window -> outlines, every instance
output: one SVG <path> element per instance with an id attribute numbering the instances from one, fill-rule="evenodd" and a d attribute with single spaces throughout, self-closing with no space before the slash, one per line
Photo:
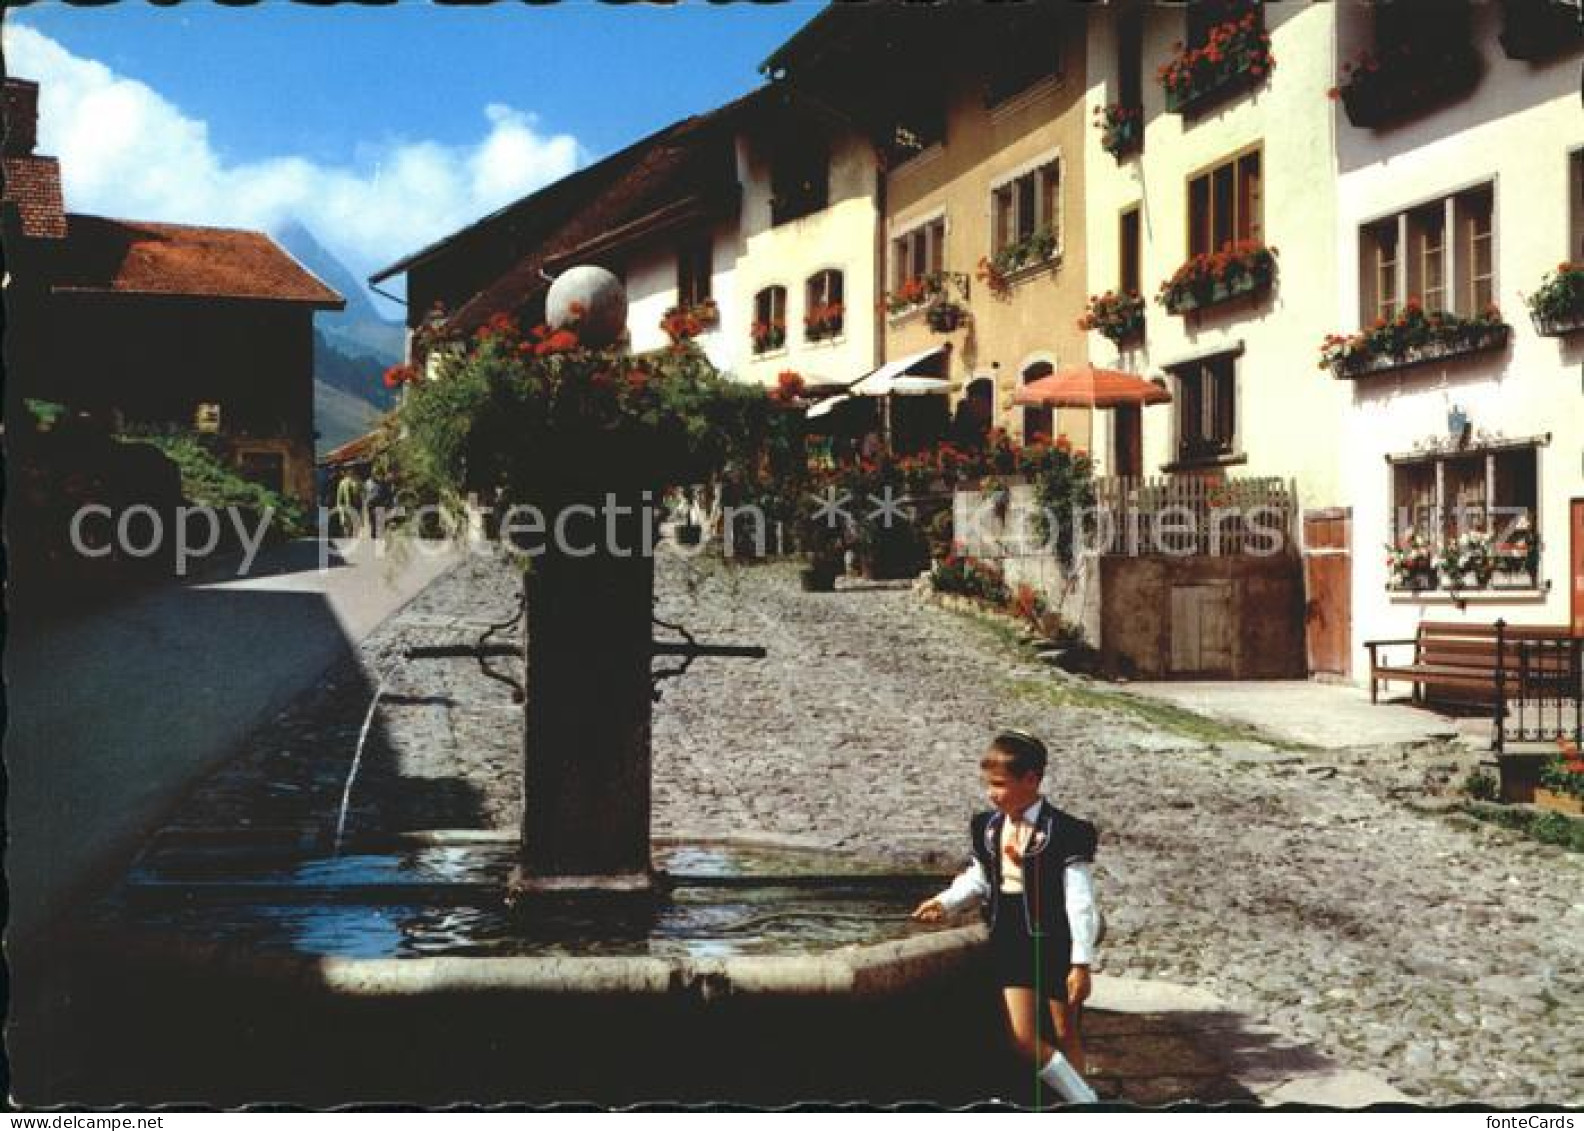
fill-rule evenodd
<path id="1" fill-rule="evenodd" d="M 1572 260 L 1584 260 L 1584 149 L 1571 154 L 1569 158 L 1570 208 L 1570 236 L 1567 259 Z"/>
<path id="2" fill-rule="evenodd" d="M 222 422 L 221 405 L 215 402 L 199 402 L 196 407 L 194 417 L 194 429 L 199 432 L 210 433 L 217 433 L 221 431 Z"/>
<path id="3" fill-rule="evenodd" d="M 1360 320 L 1363 325 L 1398 316 L 1408 299 L 1417 299 L 1426 311 L 1440 311 L 1461 317 L 1473 317 L 1483 312 L 1496 296 L 1492 186 L 1486 184 L 1384 218 L 1360 228 Z"/>
<path id="4" fill-rule="evenodd" d="M 1061 44 L 1056 17 L 1060 14 L 1058 5 L 1032 5 L 1008 10 L 1003 8 L 996 21 L 994 34 L 987 42 L 985 105 L 993 106 L 1010 99 L 1048 76 L 1059 73 Z"/>
<path id="5" fill-rule="evenodd" d="M 1189 256 L 1213 253 L 1234 242 L 1263 242 L 1262 216 L 1261 155 L 1257 150 L 1225 162 L 1189 181 Z"/>
<path id="6" fill-rule="evenodd" d="M 907 283 L 939 276 L 944 270 L 944 253 L 945 219 L 941 217 L 917 226 L 892 240 L 891 282 L 893 291 L 899 290 Z"/>
<path id="7" fill-rule="evenodd" d="M 1059 250 L 1058 207 L 1060 180 L 1059 160 L 1050 162 L 1001 184 L 992 192 L 992 251 L 994 255 L 1017 260 L 1007 264 L 1008 270 L 1049 258 Z"/>
<path id="8" fill-rule="evenodd" d="M 843 274 L 840 270 L 828 269 L 819 272 L 809 278 L 805 288 L 805 340 L 814 341 L 835 337 L 841 333 L 844 321 Z"/>
<path id="9" fill-rule="evenodd" d="M 1184 463 L 1232 455 L 1235 449 L 1235 353 L 1226 353 L 1176 367 L 1171 370 L 1178 383 L 1177 407 L 1178 461 Z"/>
<path id="10" fill-rule="evenodd" d="M 1367 226 L 1361 232 L 1361 253 L 1365 270 L 1366 296 L 1361 321 L 1368 325 L 1376 319 L 1392 320 L 1398 312 L 1398 225 L 1394 219 L 1386 223 Z"/>
<path id="11" fill-rule="evenodd" d="M 1187 8 L 1186 46 L 1191 49 L 1201 48 L 1208 42 L 1210 30 L 1222 24 L 1240 19 L 1252 11 L 1263 25 L 1263 5 L 1257 0 L 1190 0 Z"/>
<path id="12" fill-rule="evenodd" d="M 1125 294 L 1141 294 L 1141 214 L 1139 206 L 1133 206 L 1122 213 L 1120 218 L 1119 241 L 1120 290 Z"/>
<path id="13" fill-rule="evenodd" d="M 1023 407 L 1022 434 L 1024 444 L 1033 443 L 1037 437 L 1049 441 L 1054 439 L 1054 410 L 1050 407 Z M 1052 374 L 1055 370 L 1050 363 L 1041 361 L 1029 365 L 1022 373 L 1022 383 L 1026 385 Z"/>
<path id="14" fill-rule="evenodd" d="M 769 286 L 757 292 L 754 301 L 754 322 L 751 328 L 753 352 L 759 354 L 783 347 L 786 339 L 786 288 L 781 286 Z"/>
<path id="15" fill-rule="evenodd" d="M 829 147 L 822 139 L 805 135 L 786 139 L 777 147 L 771 165 L 771 224 L 777 226 L 826 208 L 828 201 Z"/>
<path id="16" fill-rule="evenodd" d="M 712 296 L 712 246 L 707 236 L 683 245 L 678 251 L 677 266 L 677 278 L 678 304 L 685 308 L 696 307 Z"/>
<path id="17" fill-rule="evenodd" d="M 1118 58 L 1117 63 L 1118 83 L 1117 100 L 1120 105 L 1130 108 L 1141 108 L 1143 103 L 1143 12 L 1139 9 L 1132 9 L 1118 16 L 1117 27 Z"/>
<path id="18" fill-rule="evenodd" d="M 1538 446 L 1518 445 L 1509 447 L 1400 458 L 1392 463 L 1393 539 L 1398 546 L 1414 534 L 1437 549 L 1450 540 L 1473 534 L 1488 545 L 1493 565 L 1488 585 L 1493 588 L 1528 588 L 1538 586 Z M 1465 577 L 1458 582 L 1458 588 L 1479 587 L 1480 579 Z M 1408 578 L 1397 578 L 1398 587 L 1409 587 Z"/>

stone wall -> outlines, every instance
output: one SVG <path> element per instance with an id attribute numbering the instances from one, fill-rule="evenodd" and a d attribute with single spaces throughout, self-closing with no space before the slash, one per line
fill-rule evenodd
<path id="1" fill-rule="evenodd" d="M 990 493 L 978 490 L 959 490 L 953 495 L 953 537 L 961 541 L 961 553 L 1000 565 L 1011 588 L 1024 583 L 1034 588 L 1064 620 L 1082 626 L 1086 641 L 1098 645 L 1101 629 L 1101 610 L 1098 559 L 1081 556 L 1070 570 L 1042 545 L 1031 524 L 1038 507 L 1033 485 L 1018 482 L 1011 485 L 1005 511 L 998 510 Z"/>

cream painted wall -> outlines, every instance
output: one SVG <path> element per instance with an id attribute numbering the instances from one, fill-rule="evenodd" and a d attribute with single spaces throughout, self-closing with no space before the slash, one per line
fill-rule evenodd
<path id="1" fill-rule="evenodd" d="M 722 309 L 721 332 L 730 340 L 741 376 L 750 381 L 773 386 L 782 371 L 794 370 L 811 383 L 855 380 L 879 365 L 874 313 L 877 301 L 875 251 L 877 213 L 875 156 L 867 142 L 853 135 L 838 135 L 831 147 L 828 207 L 797 220 L 771 226 L 771 181 L 765 156 L 743 138 L 738 141 L 739 178 L 743 187 L 740 242 L 736 262 L 736 303 L 730 312 Z M 811 343 L 805 340 L 806 283 L 812 275 L 827 268 L 843 271 L 844 319 L 842 332 L 835 338 Z M 772 284 L 787 288 L 787 345 L 757 356 L 752 353 L 751 338 L 755 294 Z"/>
<path id="2" fill-rule="evenodd" d="M 1338 107 L 1340 179 L 1336 238 L 1341 266 L 1337 328 L 1350 333 L 1359 327 L 1358 226 L 1368 220 L 1481 183 L 1494 182 L 1496 299 L 1513 331 L 1509 350 L 1338 383 L 1348 396 L 1343 435 L 1344 501 L 1353 506 L 1353 669 L 1355 681 L 1368 679 L 1365 640 L 1408 636 L 1422 619 L 1566 624 L 1570 616 L 1569 500 L 1584 497 L 1584 335 L 1541 337 L 1532 327 L 1524 300 L 1568 253 L 1568 153 L 1584 146 L 1584 115 L 1578 107 L 1578 52 L 1540 67 L 1506 58 L 1497 40 L 1501 14 L 1495 5 L 1475 5 L 1475 41 L 1487 70 L 1470 97 L 1399 127 L 1380 131 L 1353 129 Z M 1388 594 L 1384 547 L 1391 535 L 1391 481 L 1386 459 L 1446 433 L 1446 411 L 1453 403 L 1465 409 L 1475 432 L 1512 439 L 1550 436 L 1539 453 L 1541 589 L 1526 596 L 1472 595 L 1461 609 L 1445 595 L 1404 596 Z M 1345 58 L 1363 46 L 1370 33 L 1367 12 L 1347 12 L 1340 30 Z"/>
<path id="3" fill-rule="evenodd" d="M 969 275 L 969 320 L 962 329 L 947 335 L 930 332 L 921 310 L 886 318 L 885 351 L 889 360 L 948 342 L 953 348 L 949 368 L 954 406 L 973 378 L 993 377 L 997 388 L 995 424 L 1021 437 L 1023 413 L 1010 404 L 1024 368 L 1038 360 L 1061 366 L 1085 361 L 1086 337 L 1076 329 L 1087 287 L 1085 108 L 1084 11 L 1071 5 L 1072 18 L 1051 48 L 1060 72 L 996 107 L 984 107 L 982 72 L 968 60 L 943 78 L 948 97 L 946 140 L 893 169 L 887 177 L 887 255 L 889 239 L 936 215 L 945 216 L 944 270 Z M 1057 263 L 1018 278 L 1008 299 L 997 299 L 974 275 L 981 259 L 992 254 L 992 185 L 1049 157 L 1061 160 L 1060 216 L 1061 242 Z M 1054 427 L 1080 447 L 1090 446 L 1089 410 L 1058 410 Z M 885 273 L 881 290 L 891 284 Z"/>
<path id="4" fill-rule="evenodd" d="M 1088 350 L 1095 361 L 1148 376 L 1163 375 L 1165 366 L 1242 342 L 1244 352 L 1237 362 L 1236 445 L 1247 461 L 1226 467 L 1228 475 L 1295 477 L 1304 507 L 1333 506 L 1340 497 L 1338 437 L 1347 394 L 1315 367 L 1319 342 L 1335 325 L 1337 282 L 1334 105 L 1325 95 L 1333 81 L 1336 4 L 1266 4 L 1264 11 L 1276 66 L 1263 82 L 1194 118 L 1166 112 L 1157 70 L 1172 57 L 1174 43 L 1187 37 L 1182 8 L 1146 5 L 1142 70 L 1145 130 L 1144 151 L 1119 163 L 1099 146 L 1100 132 L 1091 122 L 1095 108 L 1118 99 L 1115 17 L 1099 10 L 1090 20 L 1088 89 L 1085 97 L 1087 294 L 1101 293 L 1120 284 L 1119 221 L 1124 208 L 1141 205 L 1142 284 L 1147 311 L 1145 344 L 1119 357 L 1114 345 L 1096 332 L 1089 335 Z M 1171 315 L 1154 300 L 1158 288 L 1187 258 L 1187 181 L 1205 168 L 1257 145 L 1262 149 L 1264 240 L 1278 250 L 1278 280 L 1269 297 L 1183 317 Z M 1175 458 L 1175 405 L 1147 408 L 1144 418 L 1144 472 L 1156 475 Z M 1102 468 L 1110 472 L 1110 444 L 1100 444 Z"/>

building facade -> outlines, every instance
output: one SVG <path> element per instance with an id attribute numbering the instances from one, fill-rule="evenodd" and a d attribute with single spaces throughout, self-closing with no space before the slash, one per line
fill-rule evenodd
<path id="1" fill-rule="evenodd" d="M 1584 330 L 1536 322 L 1526 305 L 1561 262 L 1584 260 L 1584 117 L 1579 104 L 1579 67 L 1584 48 L 1578 14 L 1561 5 L 1395 4 L 1398 10 L 1339 7 L 1336 121 L 1338 309 L 1333 312 L 1338 336 L 1354 337 L 1354 349 L 1319 378 L 1345 396 L 1342 426 L 1335 439 L 1353 531 L 1353 672 L 1367 675 L 1366 640 L 1408 637 L 1421 620 L 1563 625 L 1584 633 Z M 1374 65 L 1348 70 L 1346 61 L 1367 58 Z M 1392 349 L 1391 331 L 1412 345 Z"/>

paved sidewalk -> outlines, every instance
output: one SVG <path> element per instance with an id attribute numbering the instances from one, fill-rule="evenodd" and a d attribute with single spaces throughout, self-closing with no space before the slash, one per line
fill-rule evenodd
<path id="1" fill-rule="evenodd" d="M 10 777 L 8 867 L 11 903 L 8 944 L 26 941 L 67 905 L 79 887 L 122 857 L 193 779 L 225 757 L 250 731 L 314 683 L 322 672 L 457 561 L 456 552 L 416 545 L 405 561 L 377 556 L 373 544 L 340 544 L 322 571 L 318 541 L 305 538 L 264 552 L 246 578 L 218 576 L 165 587 L 63 624 L 14 635 L 5 657 L 9 716 L 5 755 Z M 12 596 L 20 620 L 26 618 L 26 595 Z"/>
<path id="2" fill-rule="evenodd" d="M 1100 974 L 1094 978 L 1094 989 L 1083 1024 L 1092 1079 L 1103 1098 L 1151 1108 L 1180 1102 L 1276 1105 L 1297 1103 L 1357 1109 L 1374 1104 L 1415 1102 L 1377 1077 L 1338 1065 L 1309 1045 L 1256 1022 L 1207 991 L 1174 983 Z"/>
<path id="3" fill-rule="evenodd" d="M 1381 747 L 1456 739 L 1460 731 L 1458 721 L 1418 707 L 1386 702 L 1371 704 L 1367 690 L 1351 686 L 1294 680 L 1280 681 L 1131 682 L 1120 686 L 1121 690 L 1173 704 L 1222 722 L 1252 725 L 1279 739 L 1325 750 L 1336 750 L 1359 746 Z"/>

